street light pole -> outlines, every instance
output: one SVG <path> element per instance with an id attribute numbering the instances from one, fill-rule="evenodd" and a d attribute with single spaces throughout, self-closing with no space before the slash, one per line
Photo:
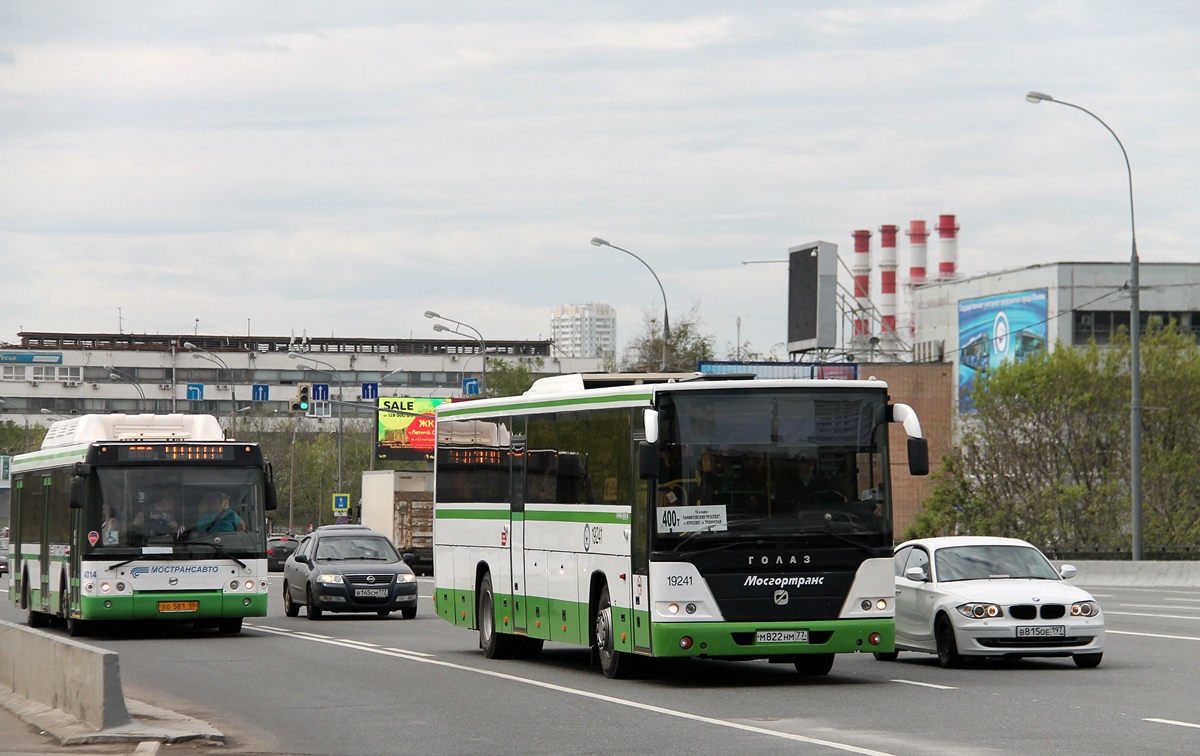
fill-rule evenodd
<path id="1" fill-rule="evenodd" d="M 303 360 L 327 367 L 329 371 L 319 370 L 314 372 L 326 372 L 335 379 L 339 388 L 339 400 L 344 397 L 344 384 L 336 367 L 329 363 L 297 352 L 288 352 L 288 358 Z M 338 462 L 337 477 L 338 493 L 344 493 L 343 486 L 343 454 L 344 420 L 341 404 L 338 402 Z"/>
<path id="2" fill-rule="evenodd" d="M 1083 112 L 1097 121 L 1113 136 L 1121 150 L 1127 170 L 1129 195 L 1131 232 L 1130 285 L 1130 361 L 1131 383 L 1130 432 L 1131 471 L 1130 476 L 1132 529 L 1132 561 L 1141 561 L 1143 556 L 1142 424 L 1143 402 L 1140 371 L 1140 305 L 1139 260 L 1137 248 L 1132 173 L 1127 152 L 1118 136 L 1103 120 L 1087 109 L 1040 92 L 1031 91 L 1025 96 L 1028 101 L 1035 104 L 1045 101 L 1067 106 Z"/>
<path id="3" fill-rule="evenodd" d="M 606 246 L 623 252 L 633 257 L 643 264 L 650 272 L 659 286 L 664 302 L 663 352 L 660 364 L 660 372 L 666 372 L 670 365 L 670 336 L 669 317 L 665 290 L 657 275 L 648 263 L 633 252 L 617 246 L 595 236 L 590 243 L 594 246 Z"/>
<path id="4" fill-rule="evenodd" d="M 204 359 L 218 365 L 224 369 L 229 377 L 229 382 L 231 394 L 230 435 L 236 439 L 236 410 L 237 406 L 236 393 L 236 381 L 232 371 L 220 357 L 189 342 L 184 342 L 183 346 L 192 352 L 193 359 Z"/>
<path id="5" fill-rule="evenodd" d="M 486 398 L 487 354 L 487 346 L 479 330 L 470 325 L 439 314 L 432 311 L 424 311 L 424 317 L 443 320 L 471 330 L 475 335 L 475 339 L 480 345 L 483 364 L 482 365 L 480 385 L 480 395 Z M 434 324 L 433 329 L 440 332 L 450 332 L 462 336 L 466 336 L 456 329 L 452 329 L 440 324 Z"/>
<path id="6" fill-rule="evenodd" d="M 146 399 L 144 391 L 138 382 L 129 375 L 117 370 L 112 364 L 105 364 L 104 368 L 109 371 L 109 375 L 110 379 L 123 381 L 129 383 L 135 387 L 143 403 L 145 403 Z"/>

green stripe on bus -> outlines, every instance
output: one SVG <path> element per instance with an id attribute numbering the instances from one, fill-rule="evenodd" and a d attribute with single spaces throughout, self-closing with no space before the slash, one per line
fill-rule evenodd
<path id="1" fill-rule="evenodd" d="M 485 519 L 490 520 L 503 519 L 505 520 L 510 519 L 510 513 L 508 509 L 500 510 L 473 510 L 451 509 L 435 509 L 435 517 L 443 519 Z"/>
<path id="2" fill-rule="evenodd" d="M 520 410 L 525 411 L 555 407 L 583 406 L 600 404 L 619 403 L 634 401 L 649 401 L 651 393 L 641 393 L 594 397 L 581 397 L 524 402 L 479 408 L 475 407 L 451 408 L 442 409 L 445 405 L 438 406 L 438 417 L 457 417 L 477 414 L 481 416 L 499 414 Z"/>

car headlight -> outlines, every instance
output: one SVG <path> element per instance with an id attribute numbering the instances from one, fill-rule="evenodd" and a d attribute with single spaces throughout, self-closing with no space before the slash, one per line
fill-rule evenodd
<path id="1" fill-rule="evenodd" d="M 1004 616 L 1003 611 L 999 605 L 988 603 L 979 603 L 973 602 L 960 605 L 955 608 L 964 616 L 973 619 L 987 619 L 1000 617 Z"/>
<path id="2" fill-rule="evenodd" d="M 325 583 L 340 584 L 344 583 L 343 576 L 340 574 L 323 573 L 317 577 L 318 582 Z"/>
<path id="3" fill-rule="evenodd" d="M 416 577 L 414 573 L 407 573 L 402 576 L 402 581 L 406 583 L 410 583 L 415 581 Z"/>
<path id="4" fill-rule="evenodd" d="M 1099 615 L 1100 611 L 1099 605 L 1093 601 L 1074 602 L 1071 607 L 1071 615 L 1075 617 L 1090 617 Z"/>

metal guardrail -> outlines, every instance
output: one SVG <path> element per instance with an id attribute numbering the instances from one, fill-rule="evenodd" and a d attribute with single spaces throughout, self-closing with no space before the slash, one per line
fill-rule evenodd
<path id="1" fill-rule="evenodd" d="M 1041 548 L 1048 558 L 1058 561 L 1081 560 L 1108 561 L 1132 561 L 1132 549 L 1117 547 L 1063 547 L 1061 548 Z M 1144 546 L 1142 556 L 1144 561 L 1200 561 L 1200 544 L 1189 546 Z"/>

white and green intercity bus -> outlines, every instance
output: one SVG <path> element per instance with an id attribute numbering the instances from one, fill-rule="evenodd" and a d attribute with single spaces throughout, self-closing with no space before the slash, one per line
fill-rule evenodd
<path id="1" fill-rule="evenodd" d="M 437 612 L 448 622 L 476 631 L 487 658 L 536 657 L 546 640 L 591 647 L 605 676 L 624 677 L 648 656 L 759 660 L 793 664 L 801 674 L 828 674 L 836 653 L 894 650 L 894 591 L 890 423 L 900 423 L 907 433 L 908 474 L 928 473 L 928 447 L 912 408 L 889 401 L 887 384 L 874 380 L 712 380 L 689 374 L 690 378 L 639 383 L 613 376 L 558 376 L 540 380 L 523 396 L 444 404 L 437 408 L 434 558 Z"/>
<path id="2" fill-rule="evenodd" d="M 86 634 L 94 621 L 166 620 L 187 621 L 232 634 L 240 631 L 244 617 L 265 617 L 268 597 L 265 511 L 277 507 L 271 471 L 257 444 L 226 441 L 216 418 L 206 415 L 83 415 L 51 424 L 40 450 L 13 457 L 10 541 L 11 600 L 26 611 L 30 626 L 45 626 L 55 619 L 65 623 L 71 635 Z"/>

